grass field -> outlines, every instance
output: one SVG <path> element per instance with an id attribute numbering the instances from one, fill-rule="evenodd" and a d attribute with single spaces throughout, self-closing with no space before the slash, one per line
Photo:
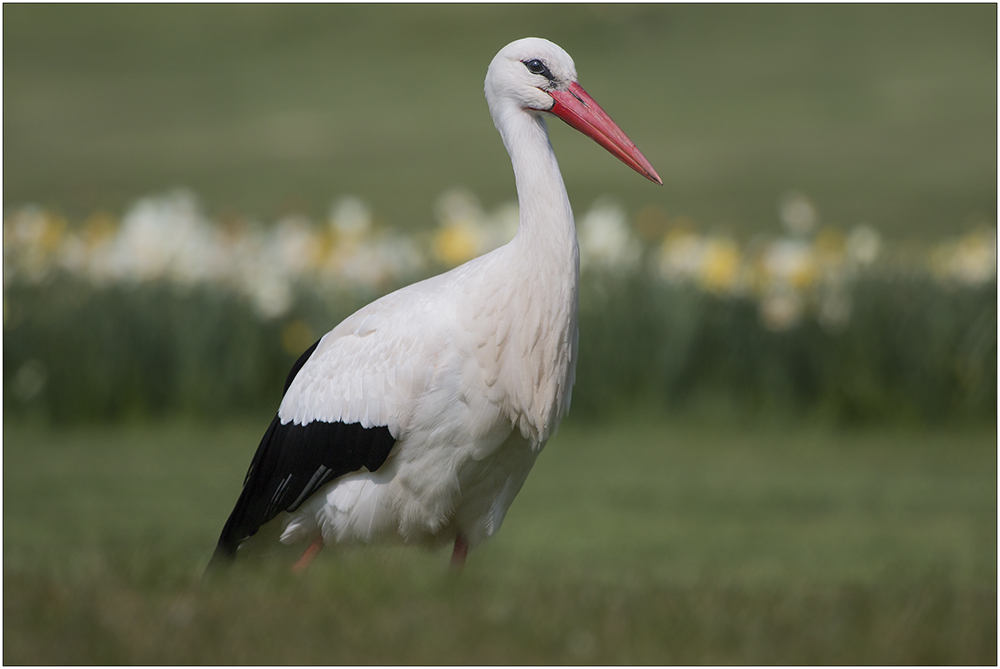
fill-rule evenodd
<path id="1" fill-rule="evenodd" d="M 931 663 L 997 663 L 996 544 L 996 430 L 917 432 L 900 428 L 834 432 L 803 426 L 668 424 L 656 419 L 597 426 L 568 423 L 548 446 L 496 538 L 474 553 L 460 578 L 448 574 L 446 554 L 406 548 L 331 548 L 300 578 L 287 573 L 294 551 L 242 564 L 209 580 L 200 576 L 264 424 L 258 421 L 213 427 L 179 423 L 140 427 L 55 429 L 4 425 L 4 663 Z"/>

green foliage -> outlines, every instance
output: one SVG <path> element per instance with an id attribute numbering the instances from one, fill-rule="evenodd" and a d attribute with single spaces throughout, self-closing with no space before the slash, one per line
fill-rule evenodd
<path id="1" fill-rule="evenodd" d="M 256 409 L 262 405 L 261 387 L 268 384 L 280 391 L 281 368 L 290 364 L 281 353 L 274 326 L 257 321 L 250 310 L 227 295 L 204 290 L 182 291 L 168 284 L 95 288 L 79 283 L 56 281 L 30 290 L 13 286 L 6 295 L 7 309 L 15 312 L 15 325 L 8 328 L 5 338 L 5 381 L 10 399 L 31 393 L 18 387 L 15 374 L 27 360 L 39 361 L 45 385 L 36 399 L 11 402 L 13 414 L 22 408 L 58 422 L 150 417 L 167 412 L 195 411 L 209 416 L 221 410 Z"/>
<path id="2" fill-rule="evenodd" d="M 297 342 L 299 349 L 289 350 L 283 344 L 281 322 L 260 319 L 247 299 L 209 287 L 181 287 L 168 283 L 118 284 L 100 288 L 62 276 L 36 286 L 14 285 L 5 291 L 6 324 L 4 342 L 4 378 L 7 415 L 35 417 L 61 423 L 138 419 L 181 414 L 205 418 L 274 412 L 291 364 L 312 340 Z M 318 299 L 305 295 L 287 319 L 325 322 L 314 316 Z M 338 314 L 337 304 L 322 303 L 322 315 Z M 350 313 L 341 307 L 340 318 Z M 39 377 L 32 384 L 31 371 Z"/>
<path id="3" fill-rule="evenodd" d="M 726 411 L 744 416 L 767 414 L 807 416 L 840 423 L 892 420 L 943 421 L 996 420 L 996 283 L 960 289 L 925 279 L 871 276 L 852 286 L 853 313 L 846 326 L 826 329 L 812 318 L 777 333 L 761 325 L 757 302 L 747 298 L 717 296 L 688 286 L 676 286 L 639 276 L 608 275 L 587 276 L 581 299 L 581 353 L 573 408 L 584 417 L 606 417 L 640 403 L 658 411 Z"/>
<path id="4" fill-rule="evenodd" d="M 607 418 L 640 405 L 655 412 L 680 413 L 721 412 L 735 416 L 798 416 L 838 423 L 884 421 L 955 422 L 996 420 L 996 283 L 960 288 L 917 278 L 867 278 L 853 287 L 854 313 L 843 329 L 830 330 L 809 319 L 777 333 L 762 326 L 754 300 L 717 296 L 688 286 L 669 284 L 644 275 L 594 271 L 585 274 L 581 294 L 581 346 L 572 412 L 588 419 Z M 65 423 L 186 415 L 208 418 L 272 413 L 277 406 L 288 370 L 301 351 L 371 296 L 370 292 L 322 296 L 300 286 L 294 308 L 277 320 L 260 319 L 249 300 L 209 286 L 183 288 L 167 283 L 119 284 L 101 288 L 63 277 L 37 285 L 13 284 L 6 289 L 4 347 L 4 410 L 9 417 L 34 417 Z"/>

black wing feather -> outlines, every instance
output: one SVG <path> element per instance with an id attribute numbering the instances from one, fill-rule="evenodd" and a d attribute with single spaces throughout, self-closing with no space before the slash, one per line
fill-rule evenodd
<path id="1" fill-rule="evenodd" d="M 276 415 L 263 437 L 250 465 L 241 494 L 223 529 L 212 561 L 234 558 L 240 542 L 256 533 L 259 528 L 283 511 L 294 511 L 321 486 L 338 477 L 365 468 L 374 473 L 385 461 L 395 442 L 387 426 L 365 428 L 359 423 L 313 421 L 304 425 L 282 424 Z M 298 372 L 315 350 L 318 341 L 300 357 L 292 368 L 285 385 L 285 393 Z"/>

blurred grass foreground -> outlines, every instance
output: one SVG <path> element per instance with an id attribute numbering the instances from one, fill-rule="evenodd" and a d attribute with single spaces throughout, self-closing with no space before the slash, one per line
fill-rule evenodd
<path id="1" fill-rule="evenodd" d="M 497 537 L 474 552 L 461 578 L 449 578 L 446 553 L 394 547 L 329 547 L 301 578 L 289 573 L 301 547 L 259 563 L 243 561 L 213 580 L 199 575 L 242 481 L 244 466 L 269 418 L 238 425 L 167 425 L 48 430 L 4 424 L 4 663 L 9 664 L 612 664 L 994 664 L 997 650 L 995 433 L 985 430 L 867 429 L 863 431 L 777 426 L 754 429 L 700 422 L 634 421 L 585 426 L 569 421 L 545 450 Z"/>

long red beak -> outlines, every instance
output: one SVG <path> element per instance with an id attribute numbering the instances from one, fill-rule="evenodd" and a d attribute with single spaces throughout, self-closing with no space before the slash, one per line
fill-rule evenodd
<path id="1" fill-rule="evenodd" d="M 635 145 L 582 87 L 577 82 L 572 82 L 566 91 L 547 91 L 555 103 L 549 111 L 576 129 L 590 137 L 630 167 L 655 183 L 662 185 L 662 180 L 652 166 Z"/>

